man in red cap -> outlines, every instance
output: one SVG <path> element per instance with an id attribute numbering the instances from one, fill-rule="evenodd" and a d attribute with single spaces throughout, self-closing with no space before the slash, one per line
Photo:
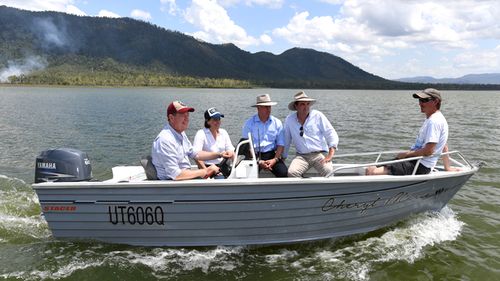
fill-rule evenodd
<path id="1" fill-rule="evenodd" d="M 194 108 L 190 107 L 179 101 L 175 101 L 170 103 L 167 109 L 167 118 L 168 122 L 153 142 L 152 149 L 152 162 L 156 169 L 158 179 L 163 180 L 185 180 L 210 176 L 219 172 L 219 168 L 214 165 L 209 166 L 205 169 L 191 170 L 191 165 L 189 158 L 197 160 L 209 160 L 221 157 L 229 157 L 226 152 L 222 153 L 216 152 L 198 151 L 194 151 L 192 145 L 184 131 L 189 127 L 189 113 L 194 111 Z"/>

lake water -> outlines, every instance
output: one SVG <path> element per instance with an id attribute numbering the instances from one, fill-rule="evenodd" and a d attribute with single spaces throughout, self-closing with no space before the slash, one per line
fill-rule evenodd
<path id="1" fill-rule="evenodd" d="M 500 280 L 500 92 L 444 91 L 443 112 L 450 126 L 450 150 L 459 150 L 471 161 L 484 161 L 488 164 L 467 183 L 441 212 L 421 214 L 379 231 L 335 241 L 323 241 L 281 246 L 259 247 L 155 248 L 111 244 L 58 241 L 53 239 L 45 221 L 41 217 L 37 198 L 30 185 L 33 181 L 35 157 L 46 148 L 73 147 L 87 152 L 91 158 L 94 178 L 102 180 L 111 177 L 111 167 L 118 165 L 138 165 L 140 157 L 149 153 L 152 141 L 164 125 L 166 106 L 171 100 L 178 99 L 197 109 L 191 116 L 190 129 L 186 132 L 190 138 L 203 126 L 203 111 L 213 105 L 226 115 L 221 126 L 229 132 L 234 144 L 240 138 L 243 121 L 257 111 L 252 106 L 257 95 L 268 93 L 278 104 L 273 109 L 273 115 L 283 120 L 289 112 L 287 106 L 297 90 L 275 89 L 236 90 L 232 89 L 88 88 L 0 87 L 0 280 L 29 280 L 52 279 L 77 280 L 380 280 Z M 409 91 L 335 90 L 307 90 L 307 94 L 319 100 L 313 107 L 322 111 L 333 124 L 340 137 L 338 154 L 386 150 L 405 149 L 412 143 L 424 118 Z"/>

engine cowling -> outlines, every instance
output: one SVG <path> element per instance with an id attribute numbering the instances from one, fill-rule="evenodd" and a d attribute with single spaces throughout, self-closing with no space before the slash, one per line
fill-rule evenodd
<path id="1" fill-rule="evenodd" d="M 46 182 L 64 182 L 87 181 L 92 179 L 92 171 L 90 161 L 86 153 L 76 149 L 68 148 L 58 148 L 60 149 L 47 150 L 43 151 L 36 159 L 35 174 L 35 183 Z"/>

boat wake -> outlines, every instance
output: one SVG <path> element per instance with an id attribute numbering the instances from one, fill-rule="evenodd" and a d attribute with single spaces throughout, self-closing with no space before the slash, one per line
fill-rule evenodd
<path id="1" fill-rule="evenodd" d="M 449 207 L 445 207 L 439 213 L 430 212 L 417 215 L 378 237 L 372 237 L 354 242 L 339 248 L 335 246 L 335 242 L 331 242 L 330 249 L 320 249 L 311 255 L 303 257 L 299 254 L 295 257 L 286 260 L 307 280 L 317 272 L 322 272 L 322 276 L 317 276 L 311 279 L 319 278 L 329 280 L 347 279 L 352 280 L 368 280 L 371 272 L 375 272 L 377 267 L 389 262 L 403 262 L 412 263 L 424 256 L 426 247 L 432 246 L 447 241 L 453 241 L 459 236 L 463 226 L 463 222 L 459 221 L 453 211 Z M 290 253 L 285 253 L 284 256 L 290 256 Z"/>
<path id="2" fill-rule="evenodd" d="M 23 243 L 37 241 L 42 238 L 50 237 L 50 232 L 46 223 L 40 215 L 40 209 L 37 197 L 30 185 L 19 179 L 0 175 L 0 243 Z"/>
<path id="3" fill-rule="evenodd" d="M 195 274 L 201 277 L 222 277 L 235 280 L 245 278 L 275 279 L 281 276 L 295 276 L 301 280 L 367 280 L 380 268 L 387 267 L 387 263 L 403 262 L 411 264 L 424 257 L 427 248 L 448 241 L 454 241 L 460 234 L 464 223 L 458 220 L 455 213 L 448 206 L 439 212 L 429 212 L 416 215 L 395 226 L 361 236 L 342 239 L 282 246 L 261 247 L 153 248 L 88 242 L 72 242 L 56 241 L 50 238 L 50 233 L 44 220 L 39 216 L 40 212 L 37 197 L 28 184 L 21 180 L 0 175 L 0 247 L 0 256 L 10 256 L 9 251 L 15 252 L 21 250 L 33 262 L 23 262 L 24 266 L 19 266 L 15 261 L 0 258 L 0 278 L 17 278 L 31 280 L 65 278 L 104 271 L 110 268 L 118 268 L 124 272 L 160 279 L 176 279 L 188 274 Z"/>

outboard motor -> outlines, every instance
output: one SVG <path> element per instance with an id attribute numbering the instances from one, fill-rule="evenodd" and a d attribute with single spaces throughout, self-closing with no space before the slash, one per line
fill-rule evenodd
<path id="1" fill-rule="evenodd" d="M 67 148 L 59 148 L 61 149 L 48 150 L 44 151 L 36 158 L 35 177 L 35 183 L 46 182 L 69 182 L 90 180 L 92 176 L 90 161 L 86 153 L 75 149 Z"/>

